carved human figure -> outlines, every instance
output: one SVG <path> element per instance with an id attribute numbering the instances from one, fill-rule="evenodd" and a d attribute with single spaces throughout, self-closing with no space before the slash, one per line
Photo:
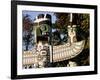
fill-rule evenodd
<path id="1" fill-rule="evenodd" d="M 76 36 L 76 32 L 75 28 L 76 30 L 76 25 L 72 25 L 71 27 L 69 24 L 68 29 L 68 38 L 69 36 L 68 42 L 71 43 L 76 42 L 77 41 Z"/>

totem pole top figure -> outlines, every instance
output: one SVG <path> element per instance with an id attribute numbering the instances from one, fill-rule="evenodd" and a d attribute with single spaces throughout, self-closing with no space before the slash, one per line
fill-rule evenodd
<path id="1" fill-rule="evenodd" d="M 36 16 L 36 18 L 34 22 L 34 23 L 38 23 L 42 21 L 47 21 L 47 20 L 51 21 L 51 15 L 47 14 L 38 14 L 40 15 Z"/>

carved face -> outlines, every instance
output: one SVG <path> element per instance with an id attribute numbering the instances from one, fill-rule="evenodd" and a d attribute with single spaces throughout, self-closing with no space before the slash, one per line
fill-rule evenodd
<path id="1" fill-rule="evenodd" d="M 75 29 L 75 25 L 71 26 L 73 27 L 69 26 L 68 27 L 68 33 L 69 37 L 72 37 L 76 35 Z"/>
<path id="2" fill-rule="evenodd" d="M 43 45 L 41 41 L 39 41 L 37 47 L 38 52 L 39 51 L 43 49 Z"/>
<path id="3" fill-rule="evenodd" d="M 46 35 L 47 31 L 48 33 L 49 31 L 50 26 L 47 24 L 42 24 L 41 23 L 40 28 L 42 32 L 42 35 Z"/>

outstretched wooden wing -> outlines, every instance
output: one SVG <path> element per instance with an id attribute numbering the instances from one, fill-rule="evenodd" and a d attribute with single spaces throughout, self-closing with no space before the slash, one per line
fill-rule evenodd
<path id="1" fill-rule="evenodd" d="M 57 62 L 70 59 L 75 57 L 79 54 L 80 54 L 83 49 L 85 44 L 85 40 L 83 40 L 81 41 L 72 43 L 70 46 L 69 43 L 63 44 L 65 45 L 54 46 L 53 49 L 53 55 L 51 56 L 49 56 L 53 58 L 53 60 L 51 61 L 56 62 Z"/>

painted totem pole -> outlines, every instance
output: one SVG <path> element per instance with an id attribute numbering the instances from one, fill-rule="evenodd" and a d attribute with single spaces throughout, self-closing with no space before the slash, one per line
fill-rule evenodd
<path id="1" fill-rule="evenodd" d="M 52 27 L 50 26 L 52 26 L 51 21 L 51 16 L 48 14 L 41 14 L 37 16 L 34 22 L 33 31 L 35 38 L 35 40 L 36 48 L 32 50 L 34 51 L 28 51 L 24 52 L 23 60 L 24 68 L 28 66 L 28 67 L 32 66 L 30 67 L 38 68 L 45 67 L 49 67 L 51 63 L 59 62 L 61 61 L 68 60 L 69 62 L 70 63 L 66 65 L 69 66 L 76 66 L 76 64 L 73 64 L 76 62 L 71 62 L 69 59 L 76 57 L 77 55 L 81 53 L 84 47 L 85 43 L 85 41 L 84 40 L 80 41 L 77 41 L 76 34 L 76 25 L 72 25 L 72 12 L 70 15 L 70 24 L 67 26 L 68 30 L 68 42 L 62 45 L 53 46 L 53 48 L 51 43 L 52 38 L 51 31 Z"/>

